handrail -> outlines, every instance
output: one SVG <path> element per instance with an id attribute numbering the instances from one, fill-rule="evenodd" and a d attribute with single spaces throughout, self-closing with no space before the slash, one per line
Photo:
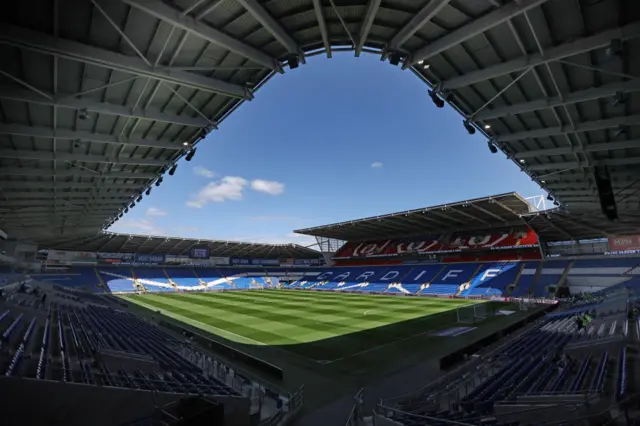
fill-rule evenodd
<path id="1" fill-rule="evenodd" d="M 381 410 L 385 410 L 387 413 L 376 413 L 388 418 L 389 418 L 388 414 L 390 410 L 391 412 L 399 414 L 421 420 L 429 420 L 435 423 L 442 425 L 468 426 L 474 426 L 474 424 L 468 423 L 458 422 L 458 421 L 442 419 L 433 417 L 420 415 L 412 413 L 405 412 L 401 410 L 382 406 L 378 405 L 376 408 Z"/>
<path id="2" fill-rule="evenodd" d="M 359 419 L 358 413 L 358 409 L 363 403 L 364 398 L 363 397 L 364 392 L 364 388 L 362 388 L 354 395 L 354 403 L 351 409 L 350 414 L 346 422 L 345 426 L 356 426 Z"/>

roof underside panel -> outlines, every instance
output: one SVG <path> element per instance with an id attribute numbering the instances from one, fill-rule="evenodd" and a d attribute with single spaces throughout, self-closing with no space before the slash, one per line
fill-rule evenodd
<path id="1" fill-rule="evenodd" d="M 600 207 L 595 175 L 609 174 L 620 216 L 640 209 L 640 11 L 635 0 L 571 1 L 563 0 L 311 0 L 115 0 L 69 1 L 21 0 L 0 17 L 0 225 L 12 235 L 34 239 L 97 234 L 114 221 L 131 203 L 244 101 L 259 95 L 258 88 L 296 59 L 304 64 L 305 53 L 331 56 L 339 50 L 380 55 L 419 76 L 427 86 L 456 109 L 499 150 L 573 213 L 598 216 Z M 479 226 L 492 217 L 457 215 L 456 229 Z M 386 223 L 387 232 L 402 231 Z"/>
<path id="2" fill-rule="evenodd" d="M 192 247 L 204 248 L 208 246 L 212 257 L 231 257 L 277 259 L 289 258 L 308 259 L 317 259 L 321 253 L 306 247 L 293 244 L 283 245 L 203 240 L 107 233 L 97 235 L 87 236 L 55 237 L 41 240 L 41 246 L 45 248 L 63 250 L 72 250 L 90 252 L 123 253 L 154 254 L 163 254 L 189 256 Z"/>

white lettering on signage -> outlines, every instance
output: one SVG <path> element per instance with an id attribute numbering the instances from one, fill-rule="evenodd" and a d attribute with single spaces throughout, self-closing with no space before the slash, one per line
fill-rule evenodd
<path id="1" fill-rule="evenodd" d="M 336 281 L 340 282 L 345 280 L 346 279 L 350 276 L 350 272 L 345 272 L 335 277 L 335 281 Z"/>
<path id="2" fill-rule="evenodd" d="M 322 281 L 326 280 L 326 279 L 331 277 L 332 274 L 333 276 L 333 272 L 329 271 L 321 274 L 316 277 L 316 278 L 318 281 Z"/>
<path id="3" fill-rule="evenodd" d="M 422 240 L 424 241 L 416 241 L 408 243 L 405 249 L 405 242 L 400 242 L 402 243 L 397 244 L 396 250 L 397 254 L 402 254 L 408 252 L 416 251 L 421 252 L 428 251 L 437 244 L 438 244 L 438 240 L 432 240 L 428 241 Z"/>
<path id="4" fill-rule="evenodd" d="M 418 281 L 421 277 L 427 273 L 427 271 L 426 270 L 422 270 L 418 275 L 413 278 L 413 281 Z"/>
<path id="5" fill-rule="evenodd" d="M 489 269 L 485 270 L 480 279 L 480 281 L 484 281 L 488 278 L 492 278 L 498 276 L 500 272 L 500 269 Z"/>
<path id="6" fill-rule="evenodd" d="M 447 273 L 442 279 L 443 281 L 448 279 L 449 278 L 453 278 L 458 277 L 458 274 L 464 271 L 462 270 L 451 270 L 447 272 Z"/>
<path id="7" fill-rule="evenodd" d="M 615 245 L 629 245 L 633 244 L 633 240 L 631 239 L 615 239 L 614 242 Z"/>
<path id="8" fill-rule="evenodd" d="M 397 271 L 388 271 L 384 276 L 380 278 L 380 281 L 387 281 L 392 280 L 399 276 L 400 273 Z"/>
<path id="9" fill-rule="evenodd" d="M 364 277 L 365 281 L 366 280 L 373 275 L 375 275 L 375 271 L 367 271 L 365 272 L 364 272 L 357 277 L 356 280 L 359 280 Z"/>

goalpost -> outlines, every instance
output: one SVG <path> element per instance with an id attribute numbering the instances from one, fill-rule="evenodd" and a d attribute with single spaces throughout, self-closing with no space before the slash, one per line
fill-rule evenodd
<path id="1" fill-rule="evenodd" d="M 472 305 L 457 308 L 457 322 L 467 324 L 474 324 L 487 318 L 486 306 L 485 302 Z"/>

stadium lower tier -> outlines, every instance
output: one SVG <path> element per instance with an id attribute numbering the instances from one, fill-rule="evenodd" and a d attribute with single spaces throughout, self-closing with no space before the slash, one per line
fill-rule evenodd
<path id="1" fill-rule="evenodd" d="M 603 287 L 624 282 L 640 275 L 640 258 L 604 258 L 576 261 L 566 260 L 549 260 L 545 261 L 470 263 L 437 263 L 417 265 L 288 269 L 278 268 L 264 269 L 169 267 L 106 267 L 102 266 L 79 268 L 74 273 L 58 275 L 44 274 L 32 276 L 37 280 L 52 282 L 59 285 L 84 289 L 96 292 L 176 292 L 272 288 L 310 289 L 326 291 L 353 291 L 440 296 L 480 297 L 484 296 L 545 297 L 554 294 L 558 286 L 566 285 L 579 286 L 597 279 L 597 285 Z M 586 291 L 598 291 L 590 284 Z"/>
<path id="2" fill-rule="evenodd" d="M 464 424 L 469 425 L 493 425 L 574 424 L 560 420 L 565 416 L 585 419 L 624 399 L 629 390 L 629 381 L 638 381 L 629 377 L 630 364 L 627 347 L 628 331 L 640 324 L 640 320 L 628 316 L 640 286 L 631 287 L 615 285 L 586 299 L 590 302 L 582 304 L 579 299 L 569 309 L 551 314 L 508 342 L 504 343 L 492 352 L 472 361 L 444 383 L 436 381 L 418 393 L 382 403 L 380 413 L 403 426 Z M 542 418 L 542 411 L 551 403 L 559 408 L 550 419 Z M 515 405 L 523 409 L 517 421 L 510 415 Z M 564 412 L 561 404 L 571 404 L 571 410 Z M 501 415 L 511 420 L 502 422 Z"/>

